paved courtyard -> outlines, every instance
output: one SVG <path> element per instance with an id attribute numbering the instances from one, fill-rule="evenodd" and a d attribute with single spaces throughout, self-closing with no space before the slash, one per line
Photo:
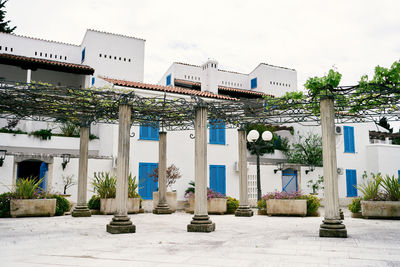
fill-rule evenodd
<path id="1" fill-rule="evenodd" d="M 170 215 L 139 214 L 130 216 L 137 228 L 136 234 L 110 235 L 104 229 L 113 216 L 93 216 L 89 218 L 74 218 L 70 216 L 43 218 L 0 219 L 0 266 L 154 266 L 400 266 L 400 221 L 388 220 L 374 220 L 352 219 L 346 212 L 345 223 L 348 229 L 349 239 L 318 238 L 318 229 L 323 217 L 280 217 L 256 216 L 249 218 L 239 218 L 232 215 L 210 216 L 218 228 L 212 233 L 187 233 L 186 228 L 192 216 L 183 212 Z"/>

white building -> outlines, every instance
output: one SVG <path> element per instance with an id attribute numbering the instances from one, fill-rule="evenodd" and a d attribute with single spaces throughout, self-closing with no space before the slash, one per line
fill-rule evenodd
<path id="1" fill-rule="evenodd" d="M 210 60 L 199 66 L 181 63 L 173 63 L 163 76 L 158 85 L 143 83 L 145 40 L 137 38 L 91 30 L 87 30 L 81 45 L 68 44 L 9 34 L 0 33 L 0 79 L 19 82 L 44 82 L 59 86 L 72 86 L 76 87 L 103 86 L 126 88 L 144 96 L 153 96 L 167 94 L 174 98 L 188 98 L 192 95 L 215 101 L 233 98 L 259 98 L 265 95 L 282 96 L 285 92 L 297 90 L 297 74 L 295 70 L 261 63 L 250 74 L 245 74 L 218 69 L 218 61 Z M 0 192 L 8 191 L 19 177 L 30 175 L 46 177 L 45 188 L 60 193 L 63 187 L 62 176 L 73 175 L 77 180 L 78 166 L 79 137 L 54 136 L 49 140 L 41 140 L 27 134 L 0 133 L 0 148 L 8 151 L 3 165 L 0 169 Z M 342 198 L 346 197 L 348 181 L 354 181 L 352 172 L 346 177 L 346 170 L 355 170 L 358 182 L 364 170 L 391 174 L 400 169 L 394 159 L 399 157 L 399 147 L 386 144 L 370 144 L 368 131 L 372 129 L 371 125 L 355 124 L 353 138 L 354 152 L 343 151 L 343 138 L 349 134 L 337 135 L 338 166 L 344 170 L 344 174 L 339 175 L 339 193 Z M 215 129 L 211 127 L 208 132 L 208 160 L 209 184 L 217 182 L 218 186 L 213 189 L 234 197 L 239 198 L 239 177 L 237 168 L 238 154 L 237 129 Z M 157 186 L 151 179 L 147 179 L 148 173 L 158 164 L 158 129 L 139 126 L 133 126 L 131 131 L 135 134 L 131 139 L 130 171 L 139 179 L 139 192 L 144 199 L 150 200 Z M 167 165 L 174 164 L 179 168 L 182 176 L 172 188 L 178 192 L 178 200 L 184 201 L 184 193 L 189 181 L 194 180 L 194 140 L 189 137 L 194 131 L 168 131 L 167 140 Z M 94 172 L 103 171 L 115 172 L 116 163 L 118 126 L 100 123 L 91 126 L 91 133 L 99 137 L 89 142 L 89 182 Z M 288 178 L 295 176 L 291 181 L 298 190 L 307 191 L 307 181 L 323 174 L 321 169 L 306 174 L 306 166 L 285 165 L 291 170 L 274 172 L 276 162 L 285 160 L 281 153 L 277 152 L 263 161 L 261 172 L 262 192 L 268 192 L 283 189 Z M 28 133 L 42 129 L 52 129 L 54 133 L 61 133 L 59 124 L 42 122 L 20 121 L 16 127 Z M 255 167 L 249 155 L 249 197 L 254 199 L 255 187 L 254 177 Z M 294 125 L 295 131 L 305 132 L 310 130 L 319 132 L 319 128 L 311 128 Z M 63 170 L 62 164 L 62 154 L 71 154 L 71 160 Z M 76 201 L 77 185 L 67 192 L 72 194 L 72 199 Z M 279 131 L 282 136 L 291 136 L 287 131 Z M 0 127 L 4 127 L 8 121 L 1 119 Z M 93 193 L 89 184 L 89 196 Z"/>

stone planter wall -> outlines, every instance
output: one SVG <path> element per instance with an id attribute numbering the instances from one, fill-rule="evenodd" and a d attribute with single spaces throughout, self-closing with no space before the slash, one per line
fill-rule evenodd
<path id="1" fill-rule="evenodd" d="M 400 201 L 361 201 L 361 208 L 362 216 L 365 218 L 379 218 L 396 219 L 400 219 Z"/>
<path id="2" fill-rule="evenodd" d="M 307 200 L 291 199 L 270 199 L 268 200 L 267 201 L 267 215 L 280 215 L 301 216 L 306 216 L 307 212 Z"/>
<path id="3" fill-rule="evenodd" d="M 177 208 L 177 193 L 176 191 L 174 192 L 166 192 L 166 196 L 168 205 L 172 212 L 176 212 Z M 156 208 L 158 204 L 159 198 L 158 199 L 159 192 L 153 192 L 153 207 Z"/>
<path id="4" fill-rule="evenodd" d="M 215 198 L 211 199 L 208 199 L 207 201 L 208 213 L 211 214 L 222 214 L 226 213 L 227 209 L 226 203 L 227 201 L 227 199 L 223 198 Z M 194 211 L 194 202 L 195 204 L 194 197 L 189 199 L 189 207 L 188 212 L 193 213 Z"/>
<path id="5" fill-rule="evenodd" d="M 115 198 L 108 198 L 106 199 L 100 199 L 100 213 L 104 215 L 111 215 L 115 213 L 116 211 L 116 202 Z M 138 213 L 139 211 L 139 198 L 128 198 L 128 199 L 127 203 L 128 213 Z"/>
<path id="6" fill-rule="evenodd" d="M 43 216 L 54 216 L 56 209 L 56 199 L 12 199 L 10 202 L 10 213 L 12 217 L 22 217 Z"/>

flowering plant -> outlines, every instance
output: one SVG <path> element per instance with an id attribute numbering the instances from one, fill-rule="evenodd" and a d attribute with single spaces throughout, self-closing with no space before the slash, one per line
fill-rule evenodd
<path id="1" fill-rule="evenodd" d="M 266 200 L 269 199 L 301 199 L 303 196 L 301 192 L 294 191 L 294 192 L 289 193 L 285 192 L 281 192 L 275 191 L 276 192 L 272 192 L 268 193 L 262 197 L 262 198 Z"/>
<path id="2" fill-rule="evenodd" d="M 208 188 L 207 189 L 207 200 L 215 198 L 225 198 L 225 195 L 218 192 L 214 192 L 214 191 Z M 185 198 L 191 199 L 189 198 L 194 198 L 194 192 L 192 191 L 190 191 L 185 194 Z"/>

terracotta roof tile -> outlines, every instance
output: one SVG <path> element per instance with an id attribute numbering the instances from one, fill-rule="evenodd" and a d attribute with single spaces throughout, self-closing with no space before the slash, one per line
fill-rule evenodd
<path id="1" fill-rule="evenodd" d="M 222 95 L 219 95 L 209 92 L 193 90 L 179 87 L 165 86 L 160 85 L 150 84 L 139 82 L 128 81 L 122 80 L 103 77 L 100 76 L 102 79 L 115 85 L 135 88 L 140 89 L 159 91 L 164 92 L 180 94 L 189 95 L 193 95 L 201 97 L 213 98 L 225 100 L 238 100 L 234 98 Z"/>
<path id="2" fill-rule="evenodd" d="M 200 82 L 196 82 L 190 81 L 179 79 L 174 79 L 175 84 L 176 82 L 185 84 L 190 85 L 201 86 L 201 83 Z"/>
<path id="3" fill-rule="evenodd" d="M 0 64 L 3 64 L 36 68 L 42 68 L 52 70 L 58 70 L 66 72 L 81 74 L 85 74 L 89 75 L 94 73 L 94 69 L 89 66 L 85 65 L 70 63 L 51 60 L 22 56 L 10 54 L 6 54 L 2 53 L 0 56 Z"/>

